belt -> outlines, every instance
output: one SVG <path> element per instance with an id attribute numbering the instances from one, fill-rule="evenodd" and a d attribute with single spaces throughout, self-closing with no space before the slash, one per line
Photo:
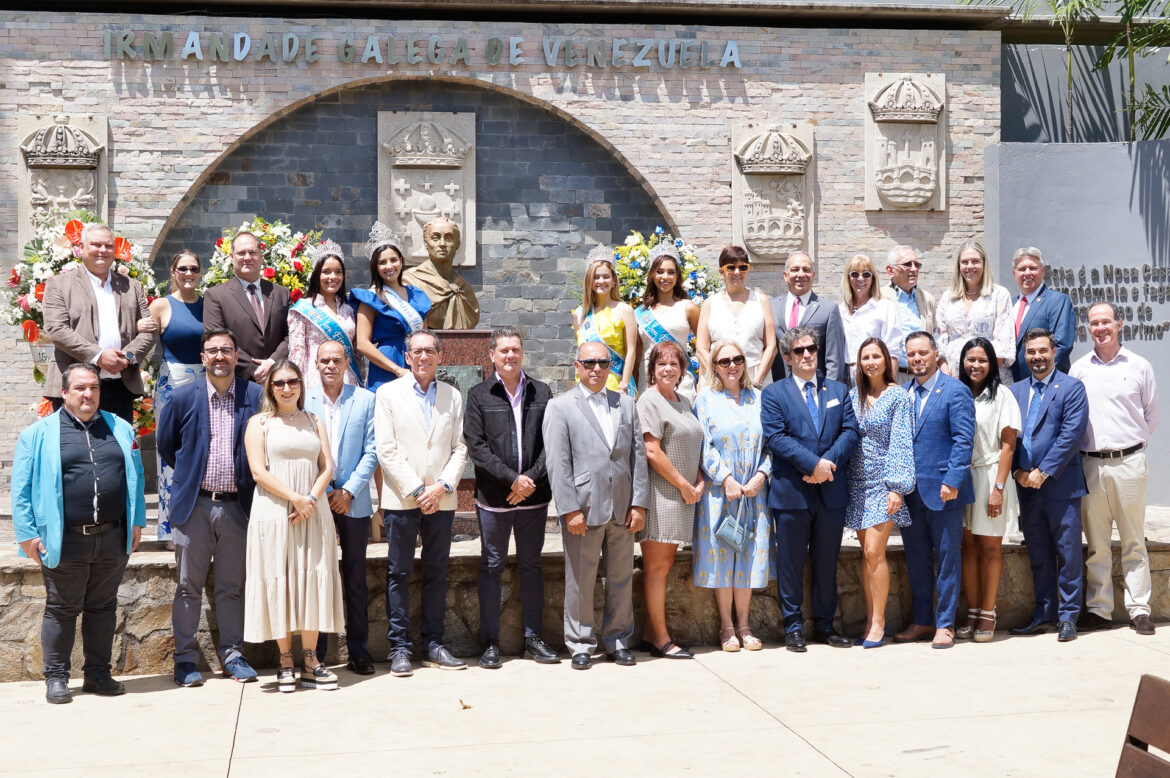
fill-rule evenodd
<path id="1" fill-rule="evenodd" d="M 1086 456 L 1105 459 L 1121 458 L 1140 451 L 1146 447 L 1144 443 L 1138 444 L 1122 450 L 1106 451 L 1087 451 L 1083 452 Z"/>
<path id="2" fill-rule="evenodd" d="M 70 532 L 88 536 L 101 534 L 111 530 L 119 529 L 123 526 L 121 522 L 106 522 L 104 523 L 98 523 L 68 526 L 64 528 Z"/>
<path id="3" fill-rule="evenodd" d="M 199 494 L 208 498 L 214 502 L 232 502 L 238 500 L 238 493 L 225 491 L 213 491 L 200 488 Z"/>

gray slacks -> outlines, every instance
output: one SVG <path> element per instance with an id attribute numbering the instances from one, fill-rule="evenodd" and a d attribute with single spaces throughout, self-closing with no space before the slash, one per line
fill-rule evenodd
<path id="1" fill-rule="evenodd" d="M 198 663 L 199 655 L 196 637 L 200 620 L 203 592 L 211 565 L 214 559 L 214 594 L 218 632 L 217 652 L 221 665 L 242 654 L 244 619 L 244 591 L 246 560 L 247 518 L 238 502 L 215 502 L 200 494 L 187 521 L 173 527 L 176 563 L 177 585 L 173 604 L 174 662 Z"/>
<path id="2" fill-rule="evenodd" d="M 629 647 L 634 625 L 632 584 L 634 537 L 623 524 L 611 519 L 606 525 L 588 527 L 584 536 L 571 534 L 562 526 L 565 566 L 565 602 L 564 625 L 565 643 L 571 654 L 594 653 L 598 643 L 594 622 L 594 592 L 600 557 L 605 554 L 605 602 L 601 641 L 607 652 Z"/>

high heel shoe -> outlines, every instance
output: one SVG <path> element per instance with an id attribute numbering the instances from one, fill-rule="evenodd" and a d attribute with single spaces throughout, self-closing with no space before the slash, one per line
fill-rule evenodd
<path id="1" fill-rule="evenodd" d="M 973 640 L 977 643 L 982 643 L 991 642 L 994 636 L 995 628 L 997 619 L 996 608 L 989 611 L 980 610 L 980 622 L 990 620 L 991 624 L 990 629 L 986 630 L 976 629 L 973 634 Z"/>
<path id="2" fill-rule="evenodd" d="M 745 626 L 736 628 L 735 633 L 741 642 L 744 649 L 748 651 L 753 651 L 760 650 L 763 645 L 761 640 L 752 634 L 750 627 Z"/>
<path id="3" fill-rule="evenodd" d="M 884 645 L 884 635 L 882 638 L 876 641 L 862 640 L 861 645 L 864 649 L 869 649 L 881 647 Z"/>
<path id="4" fill-rule="evenodd" d="M 964 640 L 972 638 L 975 630 L 976 623 L 980 617 L 981 611 L 977 608 L 969 608 L 967 614 L 967 619 L 964 625 L 955 630 L 955 638 Z"/>

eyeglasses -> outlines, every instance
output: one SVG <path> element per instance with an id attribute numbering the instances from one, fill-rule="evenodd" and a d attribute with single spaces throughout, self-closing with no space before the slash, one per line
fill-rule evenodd
<path id="1" fill-rule="evenodd" d="M 203 349 L 203 353 L 211 357 L 222 355 L 229 356 L 238 350 L 234 347 L 208 347 Z"/>
<path id="2" fill-rule="evenodd" d="M 410 349 L 409 353 L 416 357 L 426 355 L 433 356 L 437 354 L 438 350 L 434 348 L 416 348 L 414 349 Z"/>
<path id="3" fill-rule="evenodd" d="M 849 278 L 855 280 L 859 278 L 863 278 L 867 280 L 871 279 L 873 277 L 873 273 L 867 270 L 868 271 L 849 271 Z"/>
<path id="4" fill-rule="evenodd" d="M 919 269 L 923 266 L 921 262 L 915 261 L 900 263 L 897 266 L 907 270 L 912 269 Z"/>
<path id="5" fill-rule="evenodd" d="M 262 256 L 262 252 L 259 250 L 238 250 L 233 252 L 233 256 L 246 257 L 258 257 Z"/>
<path id="6" fill-rule="evenodd" d="M 818 346 L 814 344 L 806 346 L 796 346 L 792 347 L 791 352 L 797 356 L 801 356 L 807 353 L 815 355 L 818 351 Z"/>
<path id="7" fill-rule="evenodd" d="M 587 359 L 585 360 L 577 360 L 578 363 L 587 370 L 602 369 L 608 369 L 611 364 L 611 359 Z"/>
<path id="8" fill-rule="evenodd" d="M 272 380 L 272 386 L 277 389 L 291 388 L 295 388 L 299 387 L 301 383 L 301 379 L 297 378 L 288 378 L 290 379 L 278 380 Z"/>
<path id="9" fill-rule="evenodd" d="M 729 272 L 734 272 L 745 273 L 750 270 L 750 264 L 738 264 L 736 265 L 725 265 L 724 268 Z"/>
<path id="10" fill-rule="evenodd" d="M 180 274 L 194 274 L 196 275 L 200 273 L 200 269 L 199 266 L 180 266 L 175 268 L 174 272 Z"/>
<path id="11" fill-rule="evenodd" d="M 741 355 L 738 355 L 733 357 L 718 359 L 713 362 L 720 367 L 727 368 L 733 364 L 739 366 L 745 363 L 745 357 Z"/>

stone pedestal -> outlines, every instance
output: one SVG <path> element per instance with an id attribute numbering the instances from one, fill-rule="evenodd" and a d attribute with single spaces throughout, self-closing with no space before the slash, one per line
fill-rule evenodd
<path id="1" fill-rule="evenodd" d="M 494 369 L 489 357 L 490 330 L 438 330 L 441 352 L 441 360 L 438 370 L 438 377 L 455 385 L 463 397 L 465 407 L 468 390 L 492 374 Z M 474 513 L 474 470 L 469 460 L 457 489 L 459 501 L 457 511 L 461 513 Z M 473 518 L 468 526 L 465 520 L 458 519 L 454 534 L 478 533 L 478 527 Z"/>

